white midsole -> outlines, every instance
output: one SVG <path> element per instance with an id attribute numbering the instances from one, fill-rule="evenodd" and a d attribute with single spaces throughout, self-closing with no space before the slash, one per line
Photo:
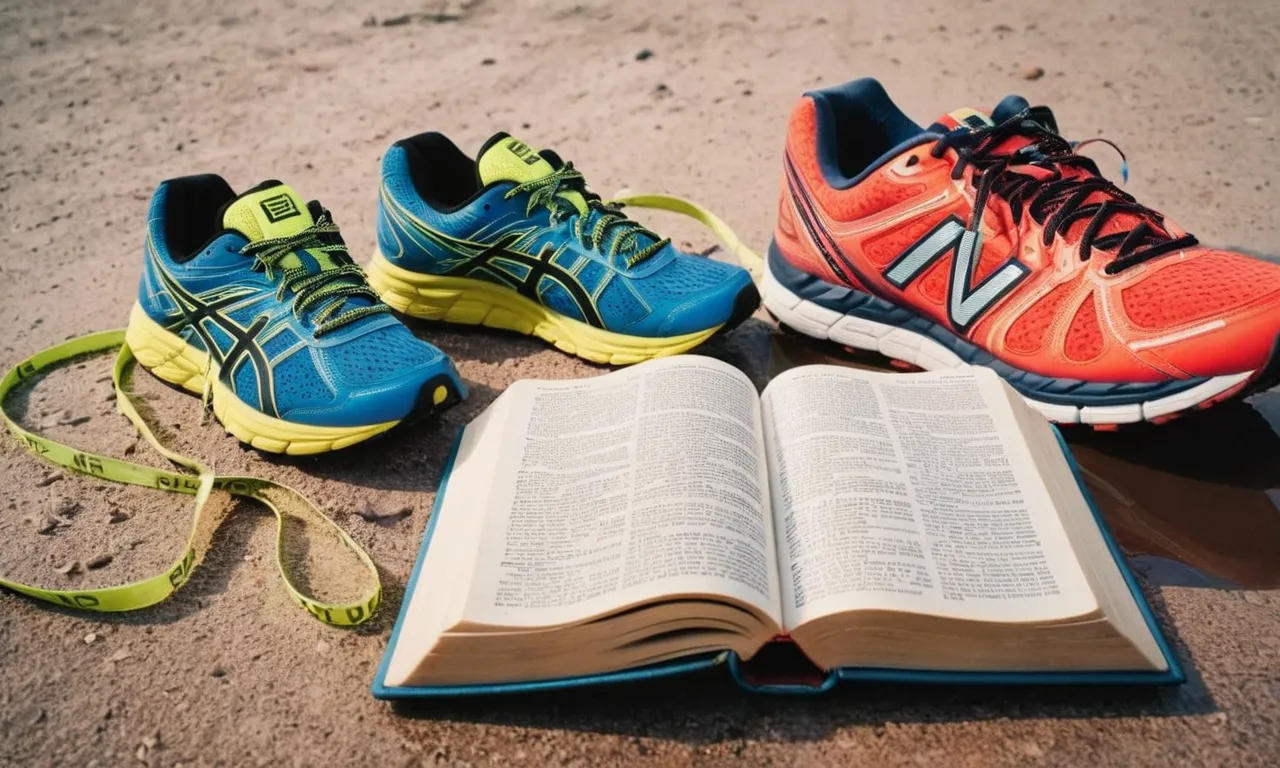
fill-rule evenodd
<path id="1" fill-rule="evenodd" d="M 770 270 L 766 269 L 762 286 L 762 298 L 765 306 L 780 322 L 805 335 L 859 349 L 869 350 L 930 370 L 953 368 L 968 365 L 959 356 L 934 340 L 910 330 L 840 313 L 799 297 L 778 282 Z M 1024 396 L 1024 400 L 1051 421 L 1059 423 L 1110 424 L 1133 423 L 1157 418 L 1191 408 L 1241 384 L 1255 373 L 1249 372 L 1213 377 L 1194 387 L 1168 396 L 1141 403 L 1113 406 L 1075 406 L 1043 402 Z"/>

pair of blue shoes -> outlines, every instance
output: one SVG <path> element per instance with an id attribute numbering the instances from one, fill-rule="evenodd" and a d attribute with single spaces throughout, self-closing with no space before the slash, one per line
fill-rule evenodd
<path id="1" fill-rule="evenodd" d="M 447 355 L 412 334 L 394 314 L 508 330 L 537 336 L 588 361 L 620 365 L 683 352 L 744 321 L 759 305 L 759 294 L 745 269 L 683 253 L 590 191 L 579 172 L 551 151 L 537 151 L 502 132 L 492 137 L 473 160 L 440 133 L 427 133 L 398 142 L 382 158 L 377 251 L 366 272 L 353 261 L 330 213 L 316 201 L 304 202 L 288 185 L 270 180 L 239 194 L 217 175 L 190 176 L 163 181 L 151 200 L 139 300 L 132 311 L 126 338 L 137 360 L 160 378 L 204 396 L 230 434 L 264 451 L 307 455 L 345 448 L 465 398 L 465 388 Z"/>

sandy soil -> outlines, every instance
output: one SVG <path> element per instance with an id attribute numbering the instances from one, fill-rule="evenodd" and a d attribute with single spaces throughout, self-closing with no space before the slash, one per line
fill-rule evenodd
<path id="1" fill-rule="evenodd" d="M 571 158 L 602 191 L 627 187 L 689 195 L 719 212 L 755 245 L 768 241 L 786 113 L 803 89 L 868 74 L 882 78 L 903 107 L 923 121 L 965 103 L 984 106 L 1013 91 L 1054 106 L 1067 134 L 1113 138 L 1130 153 L 1132 191 L 1213 243 L 1276 251 L 1279 4 L 1266 0 L 1033 3 L 993 1 L 647 3 L 376 0 L 362 5 L 310 0 L 0 1 L 0 309 L 2 366 L 69 336 L 124 324 L 136 287 L 147 197 L 158 179 L 187 173 L 217 171 L 241 188 L 278 176 L 333 209 L 358 257 L 372 240 L 377 159 L 390 141 L 426 129 L 444 130 L 470 150 L 500 128 Z M 527 339 L 414 327 L 453 356 L 474 395 L 440 422 L 350 453 L 306 461 L 277 461 L 243 449 L 214 423 L 200 424 L 199 402 L 138 374 L 138 385 L 176 445 L 226 471 L 263 475 L 297 487 L 318 501 L 372 553 L 382 570 L 388 600 L 380 619 L 354 632 L 325 628 L 288 603 L 273 567 L 274 522 L 260 506 L 219 501 L 230 515 L 205 566 L 173 600 L 141 614 L 113 617 L 66 613 L 0 595 L 0 765 L 193 765 L 786 764 L 1262 763 L 1280 754 L 1280 603 L 1277 593 L 1147 586 L 1193 671 L 1189 685 L 1171 692 L 926 690 L 862 686 L 820 699 L 751 697 L 718 678 L 536 698 L 447 702 L 398 713 L 367 693 L 423 531 L 451 435 L 515 378 L 589 376 L 599 371 Z M 6 572 L 52 585 L 106 583 L 160 569 L 177 549 L 188 519 L 184 501 L 62 473 L 0 440 L 0 560 Z M 91 450 L 154 460 L 108 401 L 110 360 L 98 357 L 48 376 L 17 403 L 26 423 Z M 707 349 L 765 379 L 770 328 L 760 319 Z M 687 223 L 653 220 L 699 249 L 710 241 Z M 108 566 L 64 577 L 58 567 L 111 554 Z M 318 540 L 308 559 L 332 567 L 340 555 Z M 318 578 L 320 591 L 349 589 L 339 578 Z"/>

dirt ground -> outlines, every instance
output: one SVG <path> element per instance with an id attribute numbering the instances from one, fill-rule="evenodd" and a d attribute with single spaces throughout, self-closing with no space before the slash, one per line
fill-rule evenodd
<path id="1" fill-rule="evenodd" d="M 1270 0 L 1030 3 L 1019 0 L 902 0 L 892 3 L 471 0 L 467 2 L 264 0 L 0 0 L 0 325 L 0 367 L 67 337 L 123 325 L 136 292 L 147 198 L 159 179 L 215 171 L 240 188 L 279 177 L 333 210 L 358 260 L 372 243 L 378 158 L 390 141 L 425 130 L 443 130 L 470 151 L 500 128 L 571 159 L 602 193 L 625 187 L 690 196 L 718 212 L 759 248 L 772 228 L 785 115 L 804 89 L 867 75 L 879 77 L 906 110 L 924 122 L 961 105 L 985 106 L 1014 91 L 1053 106 L 1067 135 L 1110 137 L 1129 153 L 1131 191 L 1210 242 L 1266 253 L 1278 251 L 1280 5 Z M 423 533 L 452 434 L 516 378 L 591 376 L 600 372 L 528 338 L 413 327 L 450 354 L 473 389 L 471 399 L 441 420 L 353 451 L 311 460 L 278 460 L 244 450 L 214 422 L 201 424 L 199 401 L 138 374 L 138 386 L 173 444 L 227 472 L 276 478 L 310 495 L 368 549 L 380 567 L 388 598 L 379 619 L 353 632 L 325 627 L 288 602 L 273 563 L 275 523 L 263 507 L 217 500 L 231 516 L 192 582 L 156 609 L 123 616 L 72 614 L 0 594 L 0 765 L 525 765 L 1184 764 L 1273 764 L 1280 753 L 1280 593 L 1145 583 L 1190 670 L 1190 683 L 1173 691 L 947 689 L 859 686 L 817 699 L 745 695 L 720 677 L 534 697 L 439 702 L 399 712 L 371 698 L 368 689 Z M 178 550 L 189 519 L 186 500 L 63 474 L 4 438 L 0 443 L 0 572 L 52 586 L 104 584 L 161 570 Z M 25 423 L 85 449 L 157 462 L 110 403 L 110 359 L 101 356 L 48 375 L 14 402 Z M 766 379 L 773 332 L 763 315 L 706 350 Z M 317 540 L 309 555 L 320 591 L 348 591 L 341 553 Z M 651 223 L 700 251 L 712 241 L 686 222 L 653 216 Z M 58 569 L 110 555 L 107 566 L 65 575 Z M 1254 416 L 1280 427 L 1280 406 Z"/>

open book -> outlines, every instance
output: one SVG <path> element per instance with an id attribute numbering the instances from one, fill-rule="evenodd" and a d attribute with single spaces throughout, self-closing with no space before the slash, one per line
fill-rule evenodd
<path id="1" fill-rule="evenodd" d="M 547 681 L 646 668 L 679 659 L 730 650 L 746 661 L 775 639 L 787 635 L 816 666 L 988 672 L 1168 671 L 1165 647 L 1097 521 L 1053 429 L 990 370 L 979 368 L 916 374 L 888 374 L 825 366 L 795 368 L 772 381 L 761 396 L 744 373 L 715 359 L 677 355 L 582 381 L 519 381 L 464 430 L 378 682 L 385 689 Z"/>

